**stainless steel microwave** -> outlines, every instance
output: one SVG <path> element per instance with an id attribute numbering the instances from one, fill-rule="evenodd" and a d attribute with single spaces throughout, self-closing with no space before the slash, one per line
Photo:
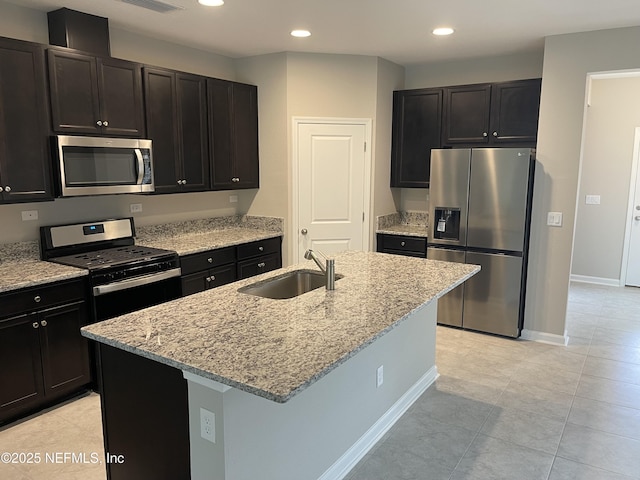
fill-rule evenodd
<path id="1" fill-rule="evenodd" d="M 92 195 L 139 193 L 148 193 L 154 191 L 152 140 L 58 135 L 54 139 L 56 153 L 59 163 L 60 193 L 62 197 Z"/>

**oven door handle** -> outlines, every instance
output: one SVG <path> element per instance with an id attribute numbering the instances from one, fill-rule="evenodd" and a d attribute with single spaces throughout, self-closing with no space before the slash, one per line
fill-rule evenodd
<path id="1" fill-rule="evenodd" d="M 146 275 L 139 277 L 112 283 L 93 287 L 93 296 L 99 296 L 123 290 L 158 282 L 167 279 L 181 276 L 181 268 L 175 268 L 167 271 Z"/>
<path id="2" fill-rule="evenodd" d="M 141 151 L 141 149 L 135 147 L 134 151 L 137 159 L 138 169 L 137 185 L 141 185 L 144 175 L 144 163 Z"/>

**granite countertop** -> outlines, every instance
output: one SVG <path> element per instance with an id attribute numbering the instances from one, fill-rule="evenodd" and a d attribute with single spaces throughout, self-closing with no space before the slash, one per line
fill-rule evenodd
<path id="1" fill-rule="evenodd" d="M 181 256 L 275 237 L 283 235 L 283 223 L 281 218 L 263 217 L 233 216 L 191 221 L 137 228 L 136 244 L 175 251 Z"/>
<path id="2" fill-rule="evenodd" d="M 336 256 L 336 273 L 345 276 L 337 281 L 334 292 L 321 288 L 291 299 L 276 300 L 238 293 L 238 288 L 294 270 L 315 267 L 309 262 L 291 266 L 92 325 L 83 328 L 83 335 L 99 342 L 113 346 L 280 403 L 287 401 L 394 327 L 413 311 L 443 295 L 478 271 L 479 266 L 364 252 L 344 252 Z"/>
<path id="3" fill-rule="evenodd" d="M 428 216 L 427 212 L 411 211 L 405 212 L 398 212 L 377 217 L 376 233 L 412 236 L 428 238 Z"/>
<path id="4" fill-rule="evenodd" d="M 38 241 L 26 242 L 0 245 L 0 293 L 81 277 L 89 274 L 86 270 L 52 263 L 40 260 L 39 247 Z"/>

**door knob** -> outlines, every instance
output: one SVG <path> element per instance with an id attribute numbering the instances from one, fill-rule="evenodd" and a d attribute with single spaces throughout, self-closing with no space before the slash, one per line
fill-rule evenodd
<path id="1" fill-rule="evenodd" d="M 301 231 L 302 236 L 303 235 L 306 235 L 308 232 L 309 231 L 305 228 L 304 227 Z"/>

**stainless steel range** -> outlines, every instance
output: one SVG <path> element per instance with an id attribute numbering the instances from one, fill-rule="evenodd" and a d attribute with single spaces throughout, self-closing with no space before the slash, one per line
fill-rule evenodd
<path id="1" fill-rule="evenodd" d="M 135 229 L 132 217 L 87 223 L 41 227 L 41 256 L 44 260 L 89 270 L 89 276 L 96 320 L 102 320 L 177 298 L 181 296 L 179 257 L 175 251 L 166 250 L 135 245 Z"/>

